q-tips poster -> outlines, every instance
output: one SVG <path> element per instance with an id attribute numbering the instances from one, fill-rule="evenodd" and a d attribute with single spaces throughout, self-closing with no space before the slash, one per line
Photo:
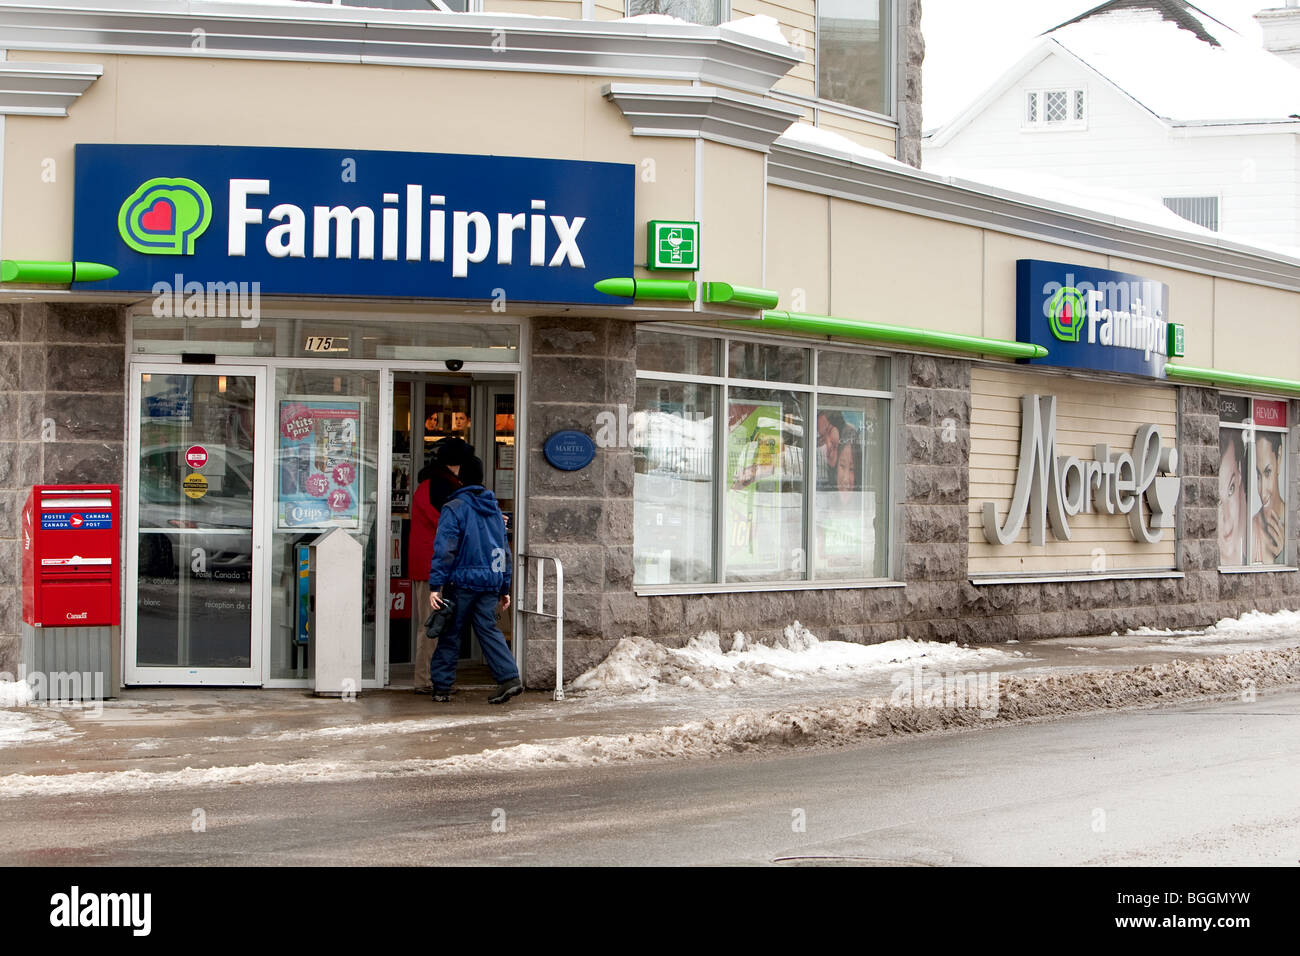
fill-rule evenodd
<path id="1" fill-rule="evenodd" d="M 277 510 L 277 530 L 289 530 L 337 527 L 356 530 L 360 525 L 360 503 L 362 496 L 362 471 L 360 457 L 360 444 L 362 433 L 362 402 L 355 400 L 322 399 L 309 397 L 291 397 L 279 402 L 279 428 Z"/>

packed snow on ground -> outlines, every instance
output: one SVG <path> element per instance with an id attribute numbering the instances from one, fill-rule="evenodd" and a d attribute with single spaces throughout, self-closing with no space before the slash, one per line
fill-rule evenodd
<path id="1" fill-rule="evenodd" d="M 40 711 L 0 710 L 0 748 L 52 740 L 68 736 L 72 733 L 65 722 L 47 717 Z"/>
<path id="2" fill-rule="evenodd" d="M 572 689 L 591 693 L 624 694 L 667 686 L 695 690 L 740 689 L 757 684 L 827 678 L 840 681 L 881 674 L 902 666 L 922 665 L 948 669 L 988 667 L 1027 659 L 1023 652 L 903 639 L 868 645 L 821 639 L 797 622 L 785 628 L 781 638 L 773 647 L 755 643 L 742 632 L 736 632 L 723 650 L 723 641 L 715 631 L 702 633 L 680 648 L 672 648 L 639 636 L 621 639 L 605 660 L 573 681 Z"/>
<path id="3" fill-rule="evenodd" d="M 250 741 L 277 743 L 333 739 L 343 739 L 427 733 L 463 726 L 476 726 L 503 722 L 511 719 L 509 714 L 498 716 L 435 717 L 374 723 L 359 723 L 341 726 L 331 726 L 266 734 L 249 734 L 238 736 L 216 736 L 205 738 L 208 743 L 230 743 Z"/>
<path id="4" fill-rule="evenodd" d="M 1294 685 L 1300 678 L 1300 648 L 1280 648 L 1219 658 L 1150 664 L 1127 670 L 1003 677 L 998 684 L 999 706 L 993 713 L 969 707 L 924 706 L 877 697 L 848 698 L 775 709 L 750 708 L 678 724 L 628 733 L 573 736 L 520 744 L 442 758 L 363 762 L 314 760 L 159 771 L 131 770 L 0 775 L 0 799 L 282 783 L 343 782 L 451 774 L 595 766 L 649 759 L 724 756 L 742 752 L 814 744 L 847 744 L 866 739 L 1092 713 L 1124 707 L 1238 695 L 1249 689 Z"/>

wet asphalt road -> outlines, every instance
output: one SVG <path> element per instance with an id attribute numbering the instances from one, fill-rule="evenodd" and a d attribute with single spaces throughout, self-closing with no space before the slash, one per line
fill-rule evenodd
<path id="1" fill-rule="evenodd" d="M 11 865 L 554 864 L 767 864 L 784 861 L 941 865 L 1036 864 L 1295 864 L 1300 861 L 1300 691 L 1263 692 L 1254 703 L 1193 704 L 915 739 L 895 739 L 858 747 L 691 761 L 658 761 L 623 767 L 395 779 L 347 784 L 317 783 L 241 786 L 87 797 L 0 798 L 0 863 Z M 200 810 L 207 829 L 194 832 Z"/>

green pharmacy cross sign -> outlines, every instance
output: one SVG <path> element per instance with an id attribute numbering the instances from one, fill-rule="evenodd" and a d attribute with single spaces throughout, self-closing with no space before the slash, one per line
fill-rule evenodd
<path id="1" fill-rule="evenodd" d="M 700 225 L 698 221 L 671 221 L 653 220 L 648 222 L 647 245 L 647 269 L 652 270 L 674 270 L 695 271 L 699 269 Z"/>

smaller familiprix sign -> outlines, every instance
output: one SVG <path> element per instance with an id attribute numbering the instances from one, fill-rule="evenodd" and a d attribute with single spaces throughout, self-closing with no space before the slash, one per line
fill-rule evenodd
<path id="1" fill-rule="evenodd" d="M 1020 360 L 1027 364 L 1108 371 L 1163 378 L 1172 343 L 1175 356 L 1181 354 L 1184 339 L 1182 327 L 1168 322 L 1169 292 L 1166 284 L 1134 274 L 1042 260 L 1024 259 L 1017 261 L 1017 340 L 1046 347 L 1046 357 Z"/>

